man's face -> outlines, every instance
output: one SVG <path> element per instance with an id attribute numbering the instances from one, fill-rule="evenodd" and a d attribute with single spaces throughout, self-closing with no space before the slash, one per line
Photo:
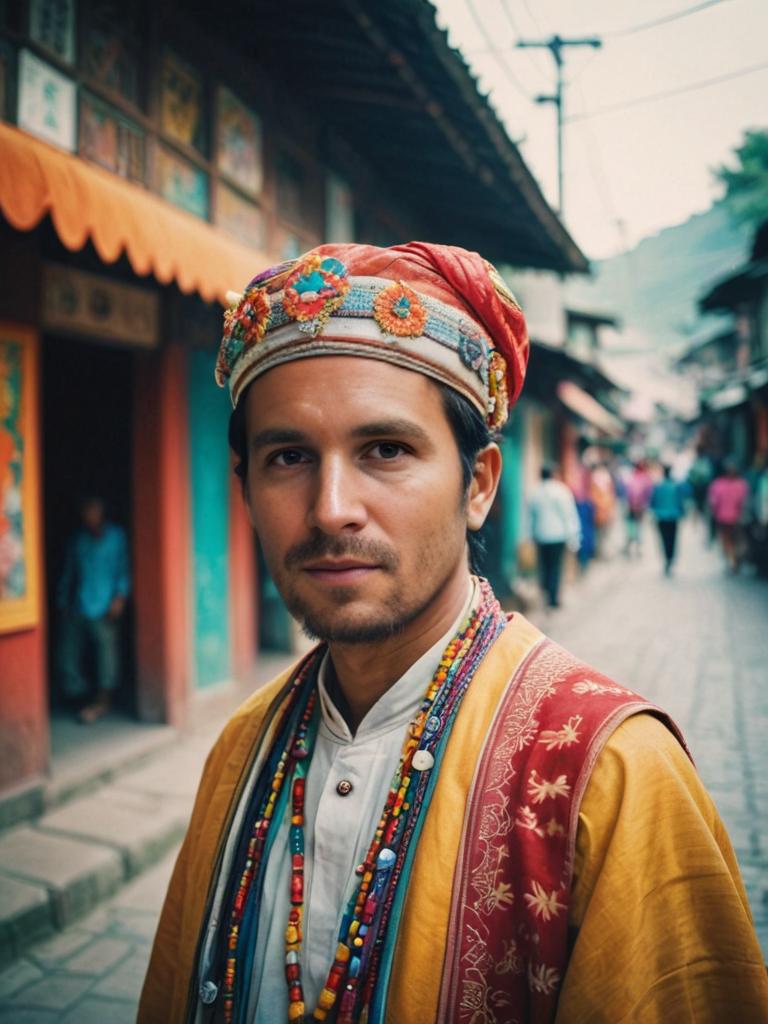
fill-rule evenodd
<path id="1" fill-rule="evenodd" d="M 84 526 L 88 531 L 94 534 L 98 534 L 104 526 L 104 508 L 102 502 L 95 500 L 84 503 L 81 508 L 81 519 Z"/>
<path id="2" fill-rule="evenodd" d="M 438 388 L 426 376 L 371 359 L 326 356 L 283 364 L 254 381 L 244 398 L 248 450 L 247 503 L 271 573 L 289 609 L 312 635 L 336 642 L 370 643 L 394 634 L 426 610 L 451 578 L 466 565 L 465 542 L 467 522 L 458 451 Z"/>

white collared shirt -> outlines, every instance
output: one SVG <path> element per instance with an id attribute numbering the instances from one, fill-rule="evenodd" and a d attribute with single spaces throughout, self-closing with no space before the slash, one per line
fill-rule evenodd
<path id="1" fill-rule="evenodd" d="M 467 604 L 449 630 L 377 701 L 362 720 L 354 736 L 328 694 L 328 656 L 321 665 L 319 683 L 321 717 L 306 784 L 305 801 L 305 886 L 304 937 L 300 959 L 307 1014 L 311 1014 L 334 959 L 342 915 L 359 880 L 355 868 L 364 858 L 377 825 L 402 748 L 408 723 L 415 715 L 446 646 L 473 604 L 476 589 L 473 582 Z M 247 1019 L 255 1024 L 272 1024 L 287 1020 L 287 986 L 284 974 L 285 951 L 284 935 L 290 909 L 289 802 L 275 840 L 266 869 Z M 340 795 L 336 787 L 343 781 L 352 787 L 346 795 Z"/>

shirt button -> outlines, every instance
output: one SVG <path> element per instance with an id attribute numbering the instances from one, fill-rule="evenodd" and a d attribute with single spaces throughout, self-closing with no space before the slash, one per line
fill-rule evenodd
<path id="1" fill-rule="evenodd" d="M 338 782 L 336 789 L 337 793 L 341 796 L 346 796 L 353 790 L 353 786 L 352 782 L 346 779 L 342 779 L 342 780 Z"/>
<path id="2" fill-rule="evenodd" d="M 212 1004 L 216 1000 L 218 993 L 218 987 L 212 980 L 207 980 L 201 984 L 199 991 L 200 1000 L 203 1004 L 208 1005 Z"/>

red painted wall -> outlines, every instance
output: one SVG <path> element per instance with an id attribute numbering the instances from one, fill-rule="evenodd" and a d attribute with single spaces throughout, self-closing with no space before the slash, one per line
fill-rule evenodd
<path id="1" fill-rule="evenodd" d="M 242 496 L 240 484 L 233 471 L 230 493 L 230 598 L 232 661 L 232 672 L 237 677 L 242 676 L 253 667 L 257 648 L 257 580 L 253 533 Z"/>
<path id="2" fill-rule="evenodd" d="M 0 790 L 16 785 L 41 774 L 47 770 L 49 754 L 48 711 L 43 551 L 42 547 L 41 514 L 42 503 L 40 473 L 40 402 L 37 346 L 34 347 L 33 377 L 29 427 L 30 432 L 26 440 L 31 449 L 30 463 L 24 468 L 39 482 L 34 491 L 36 526 L 31 535 L 36 548 L 32 567 L 34 573 L 39 611 L 39 623 L 36 627 L 0 634 Z"/>
<path id="3" fill-rule="evenodd" d="M 31 630 L 0 635 L 0 784 L 0 789 L 16 784 L 45 772 L 48 761 L 48 713 L 46 687 L 46 664 L 45 631 L 42 626 Z"/>
<path id="4" fill-rule="evenodd" d="M 136 403 L 134 459 L 134 551 L 138 702 L 139 716 L 146 721 L 182 724 L 186 717 L 188 701 L 190 644 L 189 571 L 189 483 L 185 351 L 173 344 L 155 353 L 139 355 L 136 360 Z"/>

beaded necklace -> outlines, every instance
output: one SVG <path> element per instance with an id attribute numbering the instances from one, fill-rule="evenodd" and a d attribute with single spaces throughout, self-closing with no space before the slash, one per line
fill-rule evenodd
<path id="1" fill-rule="evenodd" d="M 291 860 L 290 909 L 285 935 L 285 976 L 288 989 L 288 1021 L 292 1024 L 328 1021 L 335 1011 L 335 1024 L 363 1024 L 367 1020 L 390 914 L 411 838 L 426 804 L 430 772 L 442 743 L 446 742 L 461 700 L 478 665 L 507 622 L 486 580 L 479 580 L 480 602 L 447 646 L 417 712 L 409 726 L 379 821 L 363 862 L 356 868 L 359 881 L 342 918 L 335 955 L 314 1011 L 307 1016 L 300 961 L 303 938 L 304 900 L 304 812 L 306 780 L 320 717 L 316 678 L 323 648 L 301 666 L 291 686 L 279 741 L 281 751 L 272 775 L 259 800 L 259 810 L 248 842 L 229 918 L 222 997 L 224 1024 L 232 1024 L 240 1015 L 236 997 L 241 963 L 241 927 L 260 869 L 270 829 L 286 780 L 291 804 L 289 851 Z"/>

